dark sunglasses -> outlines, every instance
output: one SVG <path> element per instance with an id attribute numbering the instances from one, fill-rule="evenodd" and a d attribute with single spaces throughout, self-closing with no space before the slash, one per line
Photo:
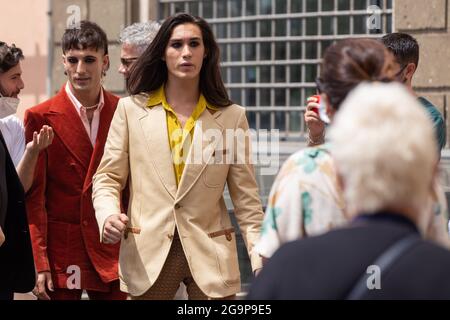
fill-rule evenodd
<path id="1" fill-rule="evenodd" d="M 120 60 L 122 65 L 126 67 L 129 67 L 134 61 L 138 60 L 138 57 L 134 57 L 132 58 L 121 58 Z"/>

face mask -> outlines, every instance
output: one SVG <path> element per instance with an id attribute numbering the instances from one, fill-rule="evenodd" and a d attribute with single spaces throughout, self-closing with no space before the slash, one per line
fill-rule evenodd
<path id="1" fill-rule="evenodd" d="M 16 113 L 18 106 L 20 102 L 20 99 L 11 97 L 0 97 L 0 118 L 4 118 L 10 115 L 12 115 Z"/>
<path id="2" fill-rule="evenodd" d="M 323 101 L 323 99 L 320 99 L 319 105 L 319 109 L 318 111 L 320 119 L 325 123 L 328 124 L 330 123 L 330 119 L 327 114 L 326 109 L 326 105 Z"/>

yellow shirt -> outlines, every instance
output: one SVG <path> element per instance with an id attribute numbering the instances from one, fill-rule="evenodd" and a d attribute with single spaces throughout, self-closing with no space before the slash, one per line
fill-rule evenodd
<path id="1" fill-rule="evenodd" d="M 186 123 L 183 129 L 177 117 L 176 113 L 168 103 L 166 99 L 163 85 L 157 90 L 151 93 L 147 106 L 151 108 L 157 105 L 162 104 L 166 112 L 166 119 L 167 123 L 169 144 L 171 149 L 177 185 L 179 184 L 184 168 L 185 162 L 191 143 L 194 133 L 195 124 L 197 120 L 207 107 L 209 110 L 219 110 L 208 103 L 202 94 L 200 96 L 195 108 Z"/>

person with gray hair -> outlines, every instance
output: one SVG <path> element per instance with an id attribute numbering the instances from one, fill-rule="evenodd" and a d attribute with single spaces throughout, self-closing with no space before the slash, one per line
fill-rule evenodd
<path id="1" fill-rule="evenodd" d="M 120 59 L 121 63 L 118 72 L 124 75 L 125 79 L 129 78 L 129 73 L 131 68 L 134 63 L 141 55 L 152 41 L 159 30 L 160 24 L 154 21 L 146 21 L 148 22 L 135 23 L 125 28 L 121 31 L 119 41 L 122 43 Z"/>
<path id="2" fill-rule="evenodd" d="M 437 166 L 437 144 L 431 143 L 434 138 L 433 126 L 424 109 L 417 100 L 403 85 L 397 83 L 365 82 L 349 94 L 336 115 L 331 128 L 331 154 L 335 162 L 338 181 L 347 204 L 345 212 L 350 222 L 348 226 L 284 245 L 270 259 L 254 282 L 249 294 L 248 299 L 450 299 L 450 279 L 447 274 L 450 264 L 450 251 L 424 239 L 429 225 L 434 219 L 430 192 L 434 186 Z"/>

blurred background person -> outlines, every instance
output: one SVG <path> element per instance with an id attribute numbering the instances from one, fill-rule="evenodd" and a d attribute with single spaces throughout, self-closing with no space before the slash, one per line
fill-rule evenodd
<path id="1" fill-rule="evenodd" d="M 19 95 L 25 86 L 22 77 L 21 61 L 24 57 L 22 50 L 14 45 L 9 46 L 4 42 L 0 42 L 0 127 L 12 159 L 16 167 L 17 167 L 25 151 L 25 138 L 23 124 L 21 120 L 15 116 L 20 102 Z"/>
<path id="2" fill-rule="evenodd" d="M 413 88 L 412 81 L 419 64 L 419 54 L 420 48 L 416 39 L 410 35 L 405 33 L 391 33 L 382 37 L 381 41 L 394 55 L 399 70 L 396 74 L 396 80 L 404 84 L 411 94 L 417 98 L 421 105 L 427 113 L 433 124 L 433 128 L 435 133 L 435 140 L 438 146 L 438 162 L 440 161 L 441 153 L 446 144 L 446 125 L 443 116 L 437 108 L 428 100 L 424 97 L 418 96 Z M 430 224 L 427 234 L 435 238 L 440 238 L 440 242 L 450 242 L 449 237 L 445 235 L 441 230 L 443 224 L 447 224 L 449 216 L 447 201 L 443 187 L 440 181 L 436 179 L 432 195 L 434 201 L 434 205 L 436 218 L 433 224 Z M 444 230 L 448 233 L 448 227 Z"/>
<path id="3" fill-rule="evenodd" d="M 442 115 L 439 111 L 430 101 L 423 97 L 417 95 L 412 86 L 413 77 L 419 65 L 419 45 L 416 39 L 410 35 L 405 33 L 391 33 L 382 37 L 381 40 L 385 45 L 394 55 L 400 70 L 396 73 L 397 80 L 404 84 L 413 95 L 416 96 L 421 104 L 427 112 L 433 124 L 436 140 L 438 144 L 438 148 L 439 156 L 441 150 L 446 146 L 446 126 Z"/>
<path id="4" fill-rule="evenodd" d="M 25 195 L 23 187 L 20 181 L 2 135 L 0 131 L 0 273 L 1 277 L 0 284 L 0 300 L 12 300 L 14 297 L 14 292 L 23 293 L 31 292 L 35 284 L 35 269 L 29 229 L 25 204 Z"/>
<path id="5" fill-rule="evenodd" d="M 51 127 L 44 125 L 38 132 L 34 132 L 32 141 L 25 145 L 25 135 L 23 123 L 16 115 L 17 109 L 20 102 L 19 95 L 25 86 L 22 77 L 22 71 L 21 62 L 24 58 L 22 51 L 13 44 L 10 46 L 0 40 L 0 129 L 22 185 L 25 192 L 27 192 L 31 186 L 34 176 L 34 172 L 39 153 L 49 145 L 53 139 L 53 132 Z M 31 292 L 26 294 L 16 293 L 14 299 L 35 299 Z M 0 239 L 2 233 L 0 226 Z"/>
<path id="6" fill-rule="evenodd" d="M 346 222 L 346 218 L 344 213 L 346 204 L 342 196 L 342 190 L 337 186 L 334 162 L 330 156 L 328 144 L 320 144 L 296 152 L 284 163 L 273 185 L 270 193 L 263 226 L 256 250 L 265 258 L 269 258 L 281 244 L 303 237 L 325 232 Z M 322 104 L 318 108 L 323 108 L 330 104 L 336 111 L 349 92 L 363 81 L 394 81 L 399 71 L 399 66 L 393 55 L 380 41 L 373 39 L 349 39 L 340 41 L 328 48 L 325 52 L 321 67 L 321 73 L 316 82 Z M 450 247 L 450 239 L 448 233 L 446 218 L 446 203 L 444 195 L 436 179 L 436 185 L 430 193 L 430 198 L 434 201 L 435 217 L 425 236 L 444 246 Z M 319 112 L 320 116 L 313 109 L 309 110 L 318 117 L 324 117 L 321 122 L 333 120 L 331 116 Z"/>
<path id="7" fill-rule="evenodd" d="M 413 77 L 418 67 L 419 61 L 419 45 L 416 39 L 410 35 L 405 33 L 390 33 L 381 38 L 382 43 L 394 54 L 395 60 L 398 65 L 398 71 L 395 76 L 397 80 L 404 84 L 413 95 L 417 96 L 413 88 L 412 83 Z M 325 124 L 313 109 L 321 107 L 314 97 L 308 100 L 309 101 L 304 118 L 308 128 L 309 146 L 319 145 L 325 142 Z M 425 109 L 433 123 L 438 150 L 439 154 L 446 144 L 446 126 L 442 115 L 439 111 L 430 101 L 423 97 L 418 97 L 419 101 Z"/>
<path id="8" fill-rule="evenodd" d="M 437 145 L 433 143 L 434 135 L 432 123 L 417 99 L 409 93 L 405 87 L 397 83 L 385 84 L 378 83 L 364 83 L 350 94 L 337 113 L 333 104 L 327 103 L 330 115 L 336 114 L 330 133 L 332 147 L 331 152 L 336 165 L 338 181 L 347 204 L 346 215 L 351 221 L 349 226 L 331 231 L 326 234 L 296 241 L 285 245 L 270 259 L 256 279 L 248 295 L 248 299 L 450 299 L 450 280 L 446 272 L 450 267 L 450 251 L 427 241 L 423 237 L 434 216 L 429 195 L 433 187 L 437 169 Z"/>
<path id="9" fill-rule="evenodd" d="M 330 154 L 328 144 L 306 148 L 295 153 L 289 157 L 283 165 L 271 189 L 260 238 L 257 244 L 256 249 L 262 257 L 268 259 L 283 243 L 312 235 L 323 233 L 346 222 L 346 218 L 344 214 L 345 204 L 340 188 L 337 184 L 334 164 Z M 329 104 L 338 111 L 340 106 L 350 91 L 363 81 L 380 80 L 393 80 L 397 69 L 393 56 L 379 41 L 372 39 L 350 39 L 340 41 L 328 48 L 325 53 L 321 67 L 321 74 L 317 84 L 323 103 Z"/>
<path id="10" fill-rule="evenodd" d="M 120 57 L 121 63 L 118 70 L 127 80 L 129 76 L 131 68 L 149 45 L 156 35 L 160 27 L 160 23 L 153 21 L 148 21 L 144 22 L 135 23 L 125 28 L 121 31 L 119 40 L 122 44 L 121 49 L 121 55 Z M 180 287 L 175 296 L 175 300 L 187 299 L 187 293 L 185 285 L 181 282 Z"/>
<path id="11" fill-rule="evenodd" d="M 25 135 L 23 123 L 16 115 L 17 108 L 20 102 L 19 95 L 21 91 L 25 86 L 22 77 L 21 61 L 24 57 L 22 50 L 14 45 L 9 46 L 4 42 L 0 42 L 0 129 L 20 179 L 25 191 L 28 191 L 31 186 L 34 176 L 34 172 L 39 152 L 47 147 L 52 142 L 53 136 L 53 129 L 49 126 L 45 125 L 33 132 L 32 140 L 25 146 Z"/>
<path id="12" fill-rule="evenodd" d="M 39 299 L 68 300 L 80 300 L 85 289 L 90 299 L 97 300 L 126 299 L 126 294 L 120 291 L 118 276 L 119 245 L 106 245 L 99 242 L 100 237 L 92 203 L 92 178 L 101 159 L 110 124 L 119 98 L 104 89 L 102 83 L 109 65 L 108 42 L 106 34 L 96 23 L 82 20 L 79 28 L 67 28 L 62 37 L 62 61 L 67 81 L 58 94 L 46 101 L 27 110 L 25 117 L 26 140 L 32 140 L 32 132 L 43 125 L 51 125 L 55 132 L 55 139 L 51 146 L 39 155 L 35 179 L 26 199 L 34 254 L 38 275 L 35 292 Z"/>
<path id="13" fill-rule="evenodd" d="M 102 240 L 107 243 L 116 243 L 122 239 L 120 255 L 121 288 L 129 293 L 132 299 L 173 299 L 180 283 L 185 282 L 190 299 L 233 299 L 240 290 L 240 277 L 235 232 L 223 197 L 225 185 L 228 187 L 235 210 L 235 215 L 248 250 L 253 272 L 261 268 L 261 259 L 253 248 L 258 237 L 263 215 L 251 158 L 248 124 L 244 108 L 231 102 L 220 75 L 219 49 L 211 29 L 205 20 L 181 12 L 166 19 L 155 38 L 133 68 L 128 83 L 128 88 L 132 96 L 121 100 L 113 120 L 102 160 L 93 181 L 93 199 Z M 129 178 L 130 184 L 130 209 L 126 215 L 120 212 L 118 197 Z M 228 142 L 226 151 L 223 143 L 227 131 L 232 133 L 243 132 L 243 141 L 236 138 L 239 143 Z M 228 153 L 235 155 L 238 161 L 226 161 Z"/>
<path id="14" fill-rule="evenodd" d="M 0 272 L 1 276 L 0 285 L 0 300 L 12 300 L 15 292 L 24 293 L 29 292 L 33 289 L 35 282 L 35 270 L 28 223 L 25 205 L 25 191 L 15 167 L 21 159 L 25 149 L 23 126 L 20 121 L 12 116 L 16 112 L 19 100 L 18 95 L 24 87 L 21 77 L 22 73 L 20 63 L 23 58 L 22 51 L 13 45 L 9 46 L 4 42 L 0 42 L 0 118 L 0 169 Z M 9 149 L 14 153 L 15 163 L 10 155 Z M 8 142 L 5 141 L 4 133 Z"/>

